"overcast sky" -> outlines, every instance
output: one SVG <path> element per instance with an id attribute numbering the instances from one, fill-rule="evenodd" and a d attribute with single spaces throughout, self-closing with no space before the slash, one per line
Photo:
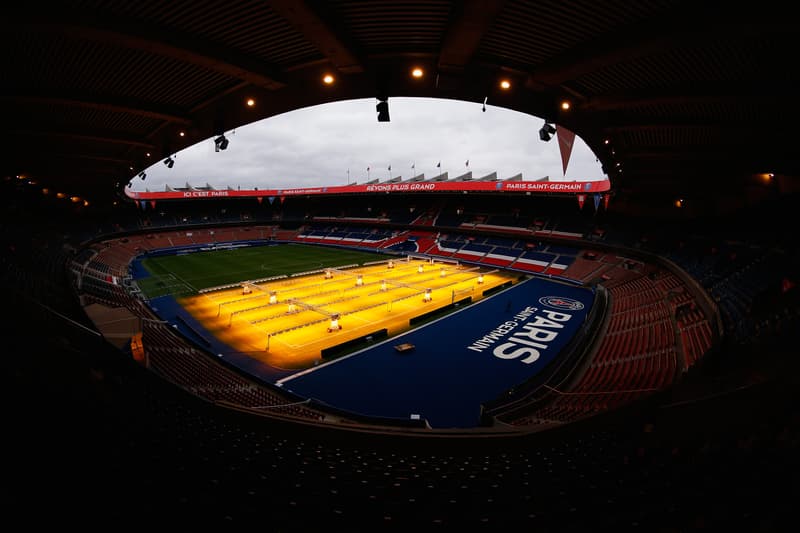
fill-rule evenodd
<path id="1" fill-rule="evenodd" d="M 175 187 L 210 185 L 215 188 L 283 188 L 343 185 L 377 179 L 385 181 L 391 177 L 401 176 L 404 180 L 423 172 L 427 178 L 447 171 L 451 179 L 469 170 L 475 179 L 496 171 L 500 180 L 521 173 L 524 180 L 537 180 L 549 175 L 551 181 L 589 181 L 605 179 L 596 157 L 581 139 L 576 138 L 567 172 L 564 177 L 556 135 L 548 142 L 540 141 L 538 132 L 544 121 L 539 118 L 487 104 L 486 112 L 482 112 L 482 103 L 420 98 L 389 98 L 390 122 L 377 123 L 376 99 L 362 99 L 325 104 L 293 111 L 226 132 L 230 142 L 226 151 L 215 152 L 213 140 L 208 139 L 178 153 L 173 168 L 169 169 L 160 161 L 146 169 L 146 179 L 132 178 L 132 191 L 163 191 L 166 184 Z"/>

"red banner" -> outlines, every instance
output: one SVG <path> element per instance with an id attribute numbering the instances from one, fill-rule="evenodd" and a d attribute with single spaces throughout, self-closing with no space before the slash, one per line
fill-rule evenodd
<path id="1" fill-rule="evenodd" d="M 578 194 L 577 197 L 580 209 L 583 209 L 586 197 L 586 194 Z"/>
<path id="2" fill-rule="evenodd" d="M 563 173 L 565 176 L 574 143 L 575 133 L 567 129 L 560 125 L 557 125 L 556 132 L 557 138 L 562 160 Z"/>
<path id="3" fill-rule="evenodd" d="M 176 190 L 156 192 L 136 192 L 126 189 L 125 194 L 132 199 L 150 199 L 154 200 L 177 199 L 245 198 L 250 197 L 276 196 L 283 200 L 286 196 L 305 195 L 325 195 L 367 193 L 414 193 L 437 192 L 461 192 L 536 193 L 600 193 L 610 190 L 609 179 L 595 181 L 574 181 L 568 182 L 546 181 L 481 181 L 407 182 L 387 183 L 282 189 L 232 190 L 227 189 L 191 190 Z"/>

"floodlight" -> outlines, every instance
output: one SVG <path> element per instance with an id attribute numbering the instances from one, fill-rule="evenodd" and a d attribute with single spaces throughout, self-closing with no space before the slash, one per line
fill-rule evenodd
<path id="1" fill-rule="evenodd" d="M 556 132 L 556 128 L 552 125 L 546 122 L 539 131 L 539 136 L 541 140 L 546 142 L 550 140 L 552 135 Z"/>

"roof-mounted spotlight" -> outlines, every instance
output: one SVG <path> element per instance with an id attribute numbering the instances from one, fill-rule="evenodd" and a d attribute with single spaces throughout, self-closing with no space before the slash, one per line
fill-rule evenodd
<path id="1" fill-rule="evenodd" d="M 222 134 L 214 139 L 215 147 L 215 152 L 219 152 L 221 150 L 226 150 L 230 141 Z"/>
<path id="2" fill-rule="evenodd" d="M 390 121 L 388 101 L 388 97 L 384 96 L 378 96 L 378 103 L 376 106 L 376 110 L 378 114 L 377 118 L 378 122 L 388 122 Z"/>
<path id="3" fill-rule="evenodd" d="M 168 168 L 172 168 L 174 165 L 174 159 L 173 161 L 172 157 L 167 157 L 163 162 Z"/>
<path id="4" fill-rule="evenodd" d="M 546 142 L 550 140 L 552 135 L 556 132 L 556 128 L 552 125 L 546 122 L 539 131 L 539 136 L 541 140 Z"/>
<path id="5" fill-rule="evenodd" d="M 146 173 L 143 171 L 138 174 L 138 176 L 142 179 L 140 180 L 145 180 L 146 176 Z"/>

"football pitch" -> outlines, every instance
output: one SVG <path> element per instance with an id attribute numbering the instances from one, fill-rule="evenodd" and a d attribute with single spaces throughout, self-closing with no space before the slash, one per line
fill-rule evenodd
<path id="1" fill-rule="evenodd" d="M 144 258 L 141 264 L 151 276 L 136 280 L 140 289 L 150 299 L 168 295 L 183 296 L 196 293 L 203 289 L 282 275 L 288 275 L 325 268 L 332 268 L 389 258 L 390 256 L 369 252 L 298 244 L 247 247 L 207 251 Z"/>
<path id="2" fill-rule="evenodd" d="M 218 353 L 246 354 L 276 369 L 304 368 L 319 363 L 328 352 L 354 350 L 361 339 L 394 336 L 442 313 L 452 312 L 457 306 L 481 300 L 486 293 L 513 283 L 519 276 L 492 268 L 461 265 L 454 261 L 414 258 L 309 245 L 283 245 L 230 249 L 146 258 L 142 264 L 151 275 L 139 279 L 140 286 L 150 300 L 158 298 L 158 307 L 164 309 L 164 298 L 172 299 L 180 308 L 175 316 L 164 316 L 168 320 L 188 320 L 225 345 Z"/>
<path id="3" fill-rule="evenodd" d="M 452 260 L 392 255 L 302 244 L 283 244 L 149 257 L 141 261 L 149 274 L 137 280 L 158 307 L 157 314 L 191 337 L 199 332 L 210 353 L 263 380 L 340 411 L 383 419 L 421 418 L 433 427 L 471 427 L 479 424 L 482 405 L 543 371 L 581 330 L 595 301 L 593 289 L 481 265 L 461 264 Z"/>

